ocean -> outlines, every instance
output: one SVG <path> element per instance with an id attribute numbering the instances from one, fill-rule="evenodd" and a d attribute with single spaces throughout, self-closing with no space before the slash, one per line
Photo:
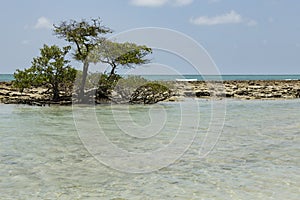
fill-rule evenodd
<path id="1" fill-rule="evenodd" d="M 218 200 L 231 199 L 281 199 L 298 200 L 300 193 L 300 100 L 269 100 L 265 101 L 227 100 L 212 101 L 197 99 L 187 99 L 181 102 L 163 102 L 153 105 L 138 105 L 66 106 L 39 107 L 22 105 L 0 105 L 0 199 L 167 199 L 214 199 Z M 221 112 L 214 115 L 214 108 Z"/>
<path id="2" fill-rule="evenodd" d="M 179 79 L 187 79 L 206 80 L 225 80 L 223 81 L 232 80 L 300 80 L 300 75 L 219 75 L 202 75 L 204 76 L 196 75 L 144 75 L 141 77 L 143 77 L 149 80 L 165 80 L 169 81 Z"/>
<path id="3" fill-rule="evenodd" d="M 14 78 L 13 74 L 0 74 L 0 82 L 6 81 L 10 81 L 14 80 Z"/>
<path id="4" fill-rule="evenodd" d="M 220 75 L 222 76 L 214 75 L 206 75 L 202 76 L 198 75 L 140 75 L 143 77 L 147 79 L 152 81 L 155 80 L 161 80 L 170 81 L 178 79 L 187 79 L 208 80 L 257 80 L 300 80 L 300 74 L 298 75 Z M 3 81 L 10 81 L 14 79 L 13 74 L 0 74 L 0 82 Z"/>

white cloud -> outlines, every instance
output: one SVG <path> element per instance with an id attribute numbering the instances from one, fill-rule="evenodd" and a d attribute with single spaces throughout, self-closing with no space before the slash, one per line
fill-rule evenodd
<path id="1" fill-rule="evenodd" d="M 164 5 L 165 3 L 166 5 L 167 0 L 132 0 L 129 2 L 133 5 L 138 6 L 153 7 L 159 7 Z"/>
<path id="2" fill-rule="evenodd" d="M 52 28 L 52 24 L 49 19 L 48 19 L 45 17 L 41 17 L 39 18 L 38 18 L 37 22 L 34 27 L 36 29 L 50 29 Z"/>
<path id="3" fill-rule="evenodd" d="M 240 23 L 242 22 L 242 18 L 241 15 L 237 14 L 236 12 L 232 10 L 232 11 L 223 15 L 216 16 L 214 17 L 202 16 L 195 18 L 191 18 L 190 21 L 192 24 L 199 25 L 214 25 L 221 24 L 236 23 Z"/>
<path id="4" fill-rule="evenodd" d="M 196 18 L 192 18 L 190 19 L 190 23 L 197 25 L 210 25 L 229 24 L 235 24 L 244 23 L 248 25 L 249 26 L 253 26 L 257 25 L 257 22 L 253 20 L 249 19 L 245 19 L 239 14 L 236 11 L 232 10 L 231 11 L 222 15 L 214 16 L 215 17 L 201 16 Z"/>
<path id="5" fill-rule="evenodd" d="M 179 6 L 185 6 L 190 4 L 194 1 L 192 0 L 130 0 L 130 4 L 135 6 L 150 7 L 161 7 L 166 5 Z"/>

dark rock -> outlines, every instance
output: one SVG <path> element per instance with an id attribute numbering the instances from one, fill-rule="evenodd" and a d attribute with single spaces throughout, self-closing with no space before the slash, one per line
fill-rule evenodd
<path id="1" fill-rule="evenodd" d="M 300 89 L 296 89 L 295 91 L 294 89 L 294 94 L 296 95 L 293 95 L 297 98 L 300 98 Z"/>
<path id="2" fill-rule="evenodd" d="M 199 91 L 195 93 L 196 97 L 208 97 L 212 95 L 208 92 L 206 91 L 205 91 Z"/>
<path id="3" fill-rule="evenodd" d="M 274 93 L 276 94 L 273 94 L 273 98 L 282 98 L 282 94 L 278 93 Z"/>
<path id="4" fill-rule="evenodd" d="M 218 97 L 225 97 L 230 98 L 234 96 L 234 94 L 232 93 L 216 93 L 215 96 Z"/>
<path id="5" fill-rule="evenodd" d="M 234 93 L 226 93 L 225 96 L 229 98 L 234 97 Z"/>
<path id="6" fill-rule="evenodd" d="M 239 95 L 244 96 L 248 95 L 250 93 L 246 90 L 238 90 L 240 91 L 236 91 L 235 94 Z"/>
<path id="7" fill-rule="evenodd" d="M 0 96 L 9 96 L 10 92 L 11 91 L 3 90 L 1 91 L 0 92 Z"/>

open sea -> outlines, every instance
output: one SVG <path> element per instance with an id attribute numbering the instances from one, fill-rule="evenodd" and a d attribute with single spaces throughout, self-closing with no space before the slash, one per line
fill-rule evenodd
<path id="1" fill-rule="evenodd" d="M 235 100 L 227 99 L 216 101 L 190 98 L 180 102 L 163 102 L 153 105 L 136 105 L 60 106 L 41 107 L 22 105 L 12 105 L 0 104 L 0 200 L 21 199 L 103 199 L 128 200 L 151 199 L 177 200 L 204 199 L 224 200 L 239 199 L 243 200 L 254 199 L 270 200 L 279 199 L 298 200 L 300 195 L 300 99 L 290 100 Z M 229 80 L 241 80 L 300 79 L 299 75 L 269 76 L 231 76 L 227 75 L 222 78 Z M 0 75 L 0 81 L 12 80 L 12 75 Z M 196 78 L 188 76 L 184 78 Z"/>

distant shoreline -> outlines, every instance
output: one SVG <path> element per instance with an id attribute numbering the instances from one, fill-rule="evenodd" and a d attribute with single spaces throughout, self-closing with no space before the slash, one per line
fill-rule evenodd
<path id="1" fill-rule="evenodd" d="M 242 81 L 259 80 L 300 80 L 300 74 L 278 74 L 270 75 L 256 74 L 258 75 L 252 74 L 248 74 L 250 75 L 244 74 L 234 74 L 212 75 L 203 75 L 205 76 L 197 75 L 186 74 L 182 75 L 157 75 L 153 74 L 155 75 L 136 75 L 142 77 L 151 81 L 176 81 L 176 79 L 195 79 L 198 81 L 202 81 L 204 80 L 209 81 L 214 80 L 235 81 L 239 81 L 244 80 Z M 13 74 L 0 74 L 0 82 L 5 81 L 10 81 L 14 79 Z M 121 76 L 122 76 L 126 77 L 127 75 L 122 74 Z"/>
<path id="2" fill-rule="evenodd" d="M 168 83 L 175 94 L 166 101 L 179 101 L 185 98 L 205 98 L 203 99 L 220 98 L 243 99 L 245 100 L 264 99 L 272 100 L 281 99 L 295 99 L 300 98 L 300 80 L 250 80 L 245 81 L 174 81 L 168 81 Z M 0 103 L 11 104 L 19 104 L 42 105 L 50 104 L 67 105 L 72 104 L 72 96 L 64 96 L 60 102 L 52 102 L 49 93 L 46 89 L 40 88 L 36 88 L 28 89 L 21 93 L 17 89 L 13 88 L 10 82 L 0 82 Z"/>

